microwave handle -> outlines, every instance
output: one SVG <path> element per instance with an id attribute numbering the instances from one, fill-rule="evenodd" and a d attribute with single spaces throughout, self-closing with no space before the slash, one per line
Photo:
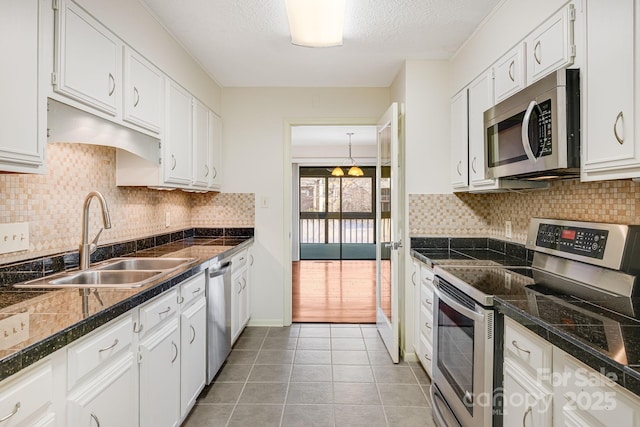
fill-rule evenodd
<path id="1" fill-rule="evenodd" d="M 533 110 L 537 105 L 535 101 L 531 101 L 525 113 L 522 124 L 521 131 L 521 138 L 523 147 L 526 155 L 534 164 L 537 160 L 537 158 L 534 154 L 531 149 L 528 130 L 529 128 L 530 120 Z"/>

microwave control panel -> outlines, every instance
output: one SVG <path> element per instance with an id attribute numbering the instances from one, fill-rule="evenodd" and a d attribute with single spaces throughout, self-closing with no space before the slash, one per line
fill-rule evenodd
<path id="1" fill-rule="evenodd" d="M 538 228 L 536 243 L 537 246 L 559 251 L 597 259 L 603 259 L 609 231 L 571 226 L 541 223 Z"/>

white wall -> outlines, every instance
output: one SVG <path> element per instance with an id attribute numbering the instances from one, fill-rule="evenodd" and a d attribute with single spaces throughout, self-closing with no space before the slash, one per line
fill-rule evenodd
<path id="1" fill-rule="evenodd" d="M 220 114 L 221 106 L 221 88 L 159 23 L 138 0 L 76 0 L 80 5 L 122 39 L 161 69 L 164 72 L 183 86 L 213 110 Z"/>
<path id="2" fill-rule="evenodd" d="M 504 0 L 494 11 L 465 43 L 452 60 L 452 83 L 450 95 L 455 94 L 516 44 L 553 13 L 569 2 L 568 0 Z"/>
<path id="3" fill-rule="evenodd" d="M 286 121 L 302 124 L 342 124 L 351 119 L 359 123 L 375 124 L 378 117 L 382 115 L 390 103 L 389 88 L 223 88 L 223 116 L 224 122 L 223 137 L 225 149 L 223 158 L 225 174 L 223 192 L 254 192 L 256 196 L 255 237 L 255 263 L 252 324 L 282 324 L 285 311 L 285 288 L 290 288 L 290 260 L 284 258 L 290 255 L 289 233 L 291 226 L 287 221 L 291 216 L 291 170 L 290 159 L 285 157 L 289 152 Z M 260 208 L 262 197 L 267 197 L 268 208 Z"/>

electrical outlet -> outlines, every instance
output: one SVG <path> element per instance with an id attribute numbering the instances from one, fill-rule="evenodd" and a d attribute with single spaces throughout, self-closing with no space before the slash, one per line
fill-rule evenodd
<path id="1" fill-rule="evenodd" d="M 29 312 L 24 312 L 13 315 L 4 319 L 0 320 L 0 350 L 3 350 L 14 347 L 18 344 L 29 339 Z"/>
<path id="2" fill-rule="evenodd" d="M 168 210 L 165 214 L 165 227 L 168 228 L 170 227 L 171 221 L 171 216 L 169 211 Z"/>
<path id="3" fill-rule="evenodd" d="M 0 253 L 7 253 L 28 250 L 29 248 L 29 222 L 20 222 L 18 223 L 14 223 L 0 224 Z"/>
<path id="4" fill-rule="evenodd" d="M 508 238 L 512 238 L 512 226 L 511 221 L 505 221 L 505 237 Z"/>
<path id="5" fill-rule="evenodd" d="M 266 196 L 262 196 L 261 199 L 261 208 L 268 208 L 269 206 L 269 200 Z"/>

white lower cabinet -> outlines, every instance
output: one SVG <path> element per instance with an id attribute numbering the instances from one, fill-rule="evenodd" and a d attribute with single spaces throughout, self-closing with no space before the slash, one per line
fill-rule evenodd
<path id="1" fill-rule="evenodd" d="M 543 426 L 548 427 L 552 426 L 552 393 L 543 387 L 528 375 L 524 374 L 518 365 L 507 359 L 504 363 L 504 391 L 503 395 L 504 403 L 504 411 L 503 426 Z"/>
<path id="2" fill-rule="evenodd" d="M 178 425 L 180 414 L 180 334 L 178 317 L 166 322 L 159 330 L 140 342 L 139 365 L 140 427 L 155 427 L 174 426 Z"/>
<path id="3" fill-rule="evenodd" d="M 231 326 L 232 344 L 235 342 L 247 324 L 251 315 L 250 288 L 250 280 L 251 276 L 250 271 L 252 262 L 249 250 L 244 250 L 234 256 L 231 260 L 232 275 L 231 278 Z"/>
<path id="4" fill-rule="evenodd" d="M 53 371 L 52 364 L 47 360 L 4 381 L 0 387 L 0 419 L 5 421 L 0 422 L 0 426 L 23 427 L 37 425 L 55 425 L 55 415 L 51 409 L 54 397 L 53 388 Z"/>
<path id="5" fill-rule="evenodd" d="M 74 427 L 136 426 L 138 421 L 138 416 L 136 394 L 136 373 L 134 356 L 132 352 L 128 352 L 124 355 L 70 393 L 67 400 L 68 404 L 68 427 Z"/>
<path id="6" fill-rule="evenodd" d="M 432 270 L 420 262 L 414 261 L 413 265 L 414 269 L 411 279 L 415 286 L 414 291 L 414 348 L 417 358 L 424 368 L 428 375 L 432 376 L 433 346 L 433 336 L 434 332 L 433 325 L 433 286 L 432 281 L 434 276 Z"/>
<path id="7" fill-rule="evenodd" d="M 206 300 L 203 293 L 201 298 L 199 298 L 188 308 L 182 312 L 180 321 L 181 337 L 181 348 L 180 397 L 181 418 L 187 417 L 186 416 L 195 403 L 197 397 L 204 386 L 206 381 Z"/>

